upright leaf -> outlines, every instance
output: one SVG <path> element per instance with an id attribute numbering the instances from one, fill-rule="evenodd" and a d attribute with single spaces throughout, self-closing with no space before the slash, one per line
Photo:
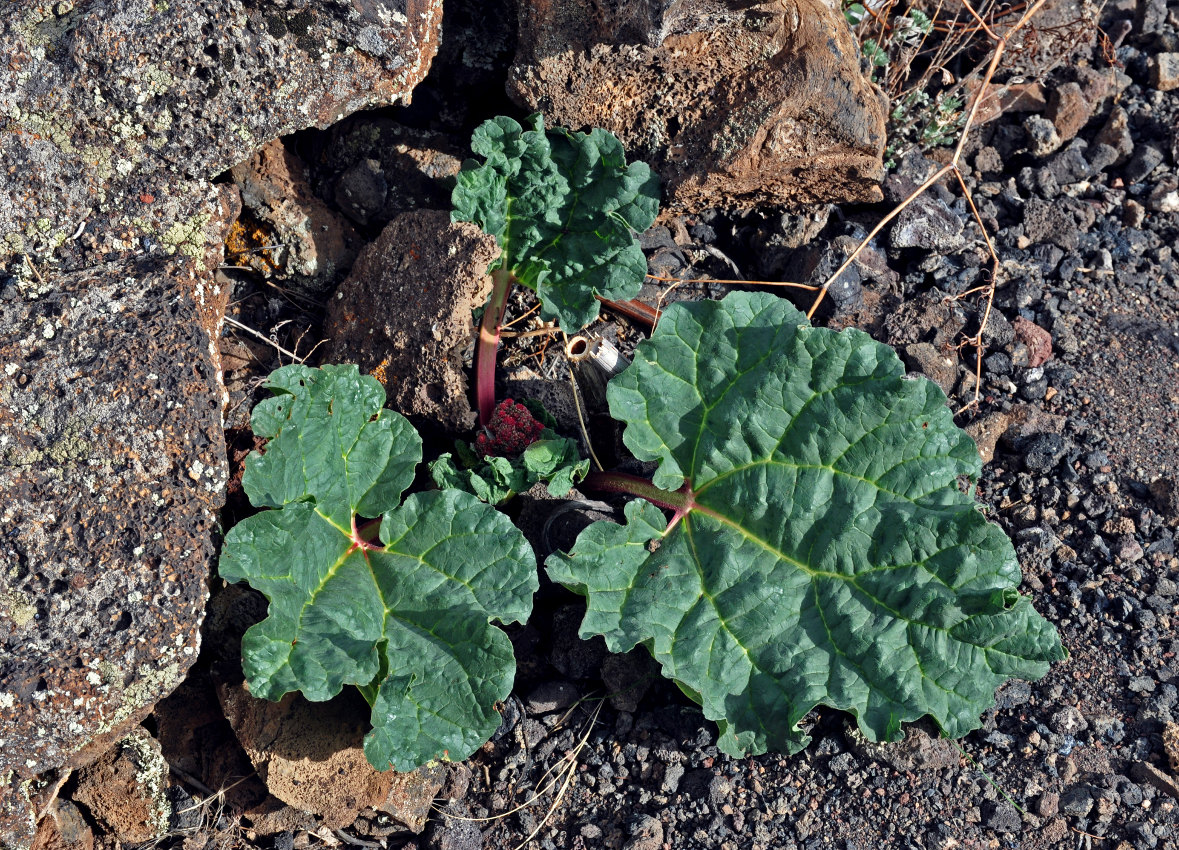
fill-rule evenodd
<path id="1" fill-rule="evenodd" d="M 659 462 L 654 484 L 671 491 L 686 483 L 687 514 L 669 530 L 658 508 L 631 502 L 625 526 L 596 522 L 580 535 L 571 553 L 553 555 L 546 564 L 551 577 L 589 597 L 582 635 L 603 634 L 614 652 L 642 643 L 721 728 L 719 746 L 729 754 L 797 749 L 807 742 L 797 723 L 819 703 L 851 711 L 869 739 L 896 739 L 902 723 L 928 714 L 952 737 L 976 728 L 998 685 L 1010 677 L 1038 678 L 1064 653 L 1055 631 L 1014 589 L 1022 577 L 1011 544 L 958 487 L 958 476 L 977 476 L 981 465 L 970 437 L 955 427 L 941 391 L 926 379 L 908 380 L 894 352 L 860 332 L 812 329 L 794 307 L 768 294 L 731 293 L 724 301 L 674 305 L 607 392 L 612 414 L 628 424 L 623 439 L 639 459 Z"/>
<path id="2" fill-rule="evenodd" d="M 366 754 L 376 768 L 407 770 L 438 757 L 464 758 L 489 738 L 501 722 L 494 703 L 507 697 L 514 677 L 514 657 L 508 637 L 489 621 L 525 621 L 538 585 L 532 550 L 508 519 L 468 493 L 446 490 L 412 495 L 398 506 L 421 458 L 421 441 L 403 416 L 381 408 L 385 394 L 374 379 L 360 376 L 355 366 L 311 368 L 290 365 L 273 374 L 269 385 L 276 395 L 255 408 L 254 432 L 269 439 L 265 453 L 248 458 L 243 484 L 255 505 L 273 507 L 238 524 L 227 534 L 218 570 L 228 582 L 245 580 L 270 599 L 268 617 L 245 632 L 242 662 L 252 694 L 273 700 L 298 689 L 310 700 L 330 700 L 346 684 L 357 685 L 373 707 L 373 730 L 365 739 Z M 379 540 L 369 543 L 357 529 L 357 517 L 380 517 Z"/>
<path id="3" fill-rule="evenodd" d="M 501 264 L 521 283 L 537 291 L 543 316 L 571 331 L 589 324 L 597 314 L 596 294 L 612 299 L 632 298 L 638 292 L 646 272 L 646 261 L 632 232 L 647 230 L 658 212 L 659 186 L 657 176 L 641 161 L 627 165 L 621 142 L 606 130 L 594 129 L 586 135 L 561 129 L 544 130 L 541 116 L 533 115 L 527 130 L 511 118 L 501 116 L 486 122 L 473 133 L 472 148 L 485 162 L 465 162 L 452 195 L 454 221 L 473 221 L 497 239 L 502 251 Z"/>

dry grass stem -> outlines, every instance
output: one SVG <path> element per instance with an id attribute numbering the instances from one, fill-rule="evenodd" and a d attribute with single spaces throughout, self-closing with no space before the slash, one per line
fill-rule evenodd
<path id="1" fill-rule="evenodd" d="M 1026 26 L 1047 0 L 1039 0 L 1024 10 L 1020 18 L 1003 36 L 999 36 L 967 0 L 960 1 L 977 25 L 977 31 L 981 31 L 994 43 L 982 82 L 971 96 L 965 120 L 950 160 L 937 170 L 893 209 L 872 229 L 821 287 L 807 314 L 812 319 L 831 285 L 842 275 L 877 234 L 918 197 L 949 173 L 953 173 L 980 228 L 991 262 L 990 280 L 982 287 L 969 292 L 986 291 L 986 301 L 978 332 L 965 340 L 965 344 L 974 345 L 976 352 L 974 398 L 956 413 L 978 408 L 981 394 L 981 373 L 984 350 L 983 338 L 991 314 L 1000 265 L 996 250 L 978 211 L 960 169 L 960 162 L 965 144 L 977 119 L 981 103 L 988 93 L 994 76 L 1012 38 Z"/>

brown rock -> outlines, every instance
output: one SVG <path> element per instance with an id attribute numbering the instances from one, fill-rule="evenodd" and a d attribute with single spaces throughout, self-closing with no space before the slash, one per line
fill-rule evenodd
<path id="1" fill-rule="evenodd" d="M 172 814 L 172 807 L 165 793 L 168 784 L 169 768 L 161 753 L 158 743 L 142 728 L 138 728 L 95 762 L 79 772 L 77 786 L 72 795 L 75 801 L 87 807 L 93 815 L 110 829 L 120 842 L 139 843 L 153 840 L 167 832 Z"/>
<path id="2" fill-rule="evenodd" d="M 1179 521 L 1179 479 L 1173 476 L 1161 476 L 1150 482 L 1150 492 L 1156 508 L 1163 517 L 1169 522 Z"/>
<path id="3" fill-rule="evenodd" d="M 1061 842 L 1065 841 L 1069 835 L 1069 827 L 1065 819 L 1061 817 L 1054 817 L 1048 821 L 1036 835 L 1039 846 L 1046 847 L 1061 846 Z"/>
<path id="4" fill-rule="evenodd" d="M 1171 213 L 1179 212 L 1179 179 L 1173 174 L 1167 174 L 1159 179 L 1148 196 L 1146 205 L 1152 212 Z"/>
<path id="5" fill-rule="evenodd" d="M 431 420 L 452 431 L 468 430 L 476 420 L 469 402 L 462 356 L 476 335 L 470 312 L 483 305 L 491 282 L 486 270 L 499 252 L 494 240 L 469 223 L 451 223 L 448 212 L 421 210 L 400 215 L 359 255 L 352 272 L 330 301 L 324 332 L 332 340 L 327 359 L 331 362 L 349 362 L 374 375 L 386 389 L 392 407 L 418 421 Z"/>
<path id="6" fill-rule="evenodd" d="M 1151 86 L 1157 90 L 1164 92 L 1179 88 L 1179 53 L 1160 53 L 1150 59 Z"/>
<path id="7" fill-rule="evenodd" d="M 518 1 L 521 40 L 508 83 L 509 95 L 528 108 L 544 112 L 548 124 L 579 129 L 602 126 L 619 136 L 631 157 L 647 161 L 663 177 L 666 201 L 672 208 L 693 211 L 718 206 L 745 208 L 760 204 L 812 204 L 825 201 L 879 199 L 886 104 L 878 89 L 860 73 L 857 47 L 837 7 L 819 0 L 738 3 L 733 0 L 691 0 L 671 4 L 654 0 L 617 4 L 593 0 L 541 3 Z"/>
<path id="8" fill-rule="evenodd" d="M 907 365 L 919 371 L 935 383 L 948 395 L 952 390 L 957 378 L 958 372 L 957 358 L 948 356 L 939 351 L 931 343 L 921 342 L 905 346 L 903 357 Z"/>
<path id="9" fill-rule="evenodd" d="M 961 757 L 952 741 L 939 737 L 935 725 L 927 720 L 905 726 L 905 739 L 895 743 L 873 742 L 866 739 L 853 722 L 845 725 L 845 734 L 852 750 L 903 772 L 926 770 L 938 770 L 959 765 Z"/>
<path id="10" fill-rule="evenodd" d="M 1094 138 L 1094 144 L 1107 144 L 1118 153 L 1118 159 L 1115 164 L 1119 164 L 1127 160 L 1133 152 L 1134 144 L 1130 131 L 1128 115 L 1122 107 L 1118 106 L 1112 110 L 1106 123 Z"/>
<path id="11" fill-rule="evenodd" d="M 79 808 L 70 801 L 58 798 L 50 807 L 38 825 L 37 833 L 31 850 L 92 850 L 94 843 L 94 835 Z"/>
<path id="12" fill-rule="evenodd" d="M 306 179 L 304 163 L 276 139 L 264 146 L 250 159 L 234 167 L 230 173 L 241 192 L 242 203 L 256 217 L 270 226 L 271 247 L 265 250 L 252 251 L 233 260 L 239 264 L 244 263 L 263 275 L 288 279 L 298 289 L 305 290 L 311 295 L 321 295 L 350 268 L 356 255 L 359 238 L 351 225 L 314 195 Z"/>
<path id="13" fill-rule="evenodd" d="M 1033 368 L 1041 366 L 1052 357 L 1052 338 L 1050 332 L 1027 320 L 1022 317 L 1016 317 L 1012 324 L 1015 331 L 1016 340 L 1026 345 L 1029 351 L 1028 367 Z"/>
<path id="14" fill-rule="evenodd" d="M 1167 794 L 1173 798 L 1179 799 L 1179 785 L 1174 778 L 1149 762 L 1138 761 L 1131 764 L 1130 775 L 1136 782 L 1149 784 L 1160 791 Z"/>
<path id="15" fill-rule="evenodd" d="M 1030 83 L 1001 85 L 993 84 L 988 85 L 980 103 L 975 118 L 975 125 L 987 123 L 1005 113 L 1024 112 L 1042 113 L 1048 103 L 1042 84 L 1035 82 Z M 968 97 L 974 97 L 982 85 L 981 81 L 972 79 L 965 82 Z"/>
<path id="16" fill-rule="evenodd" d="M 1038 406 L 1029 404 L 1018 404 L 1007 414 L 1010 420 L 1009 426 L 1005 434 L 1005 442 L 1014 446 L 1020 439 L 1043 433 L 1061 433 L 1065 427 L 1066 417 L 1062 415 L 1048 413 Z"/>
<path id="17" fill-rule="evenodd" d="M 965 325 L 965 316 L 957 302 L 935 293 L 923 293 L 916 298 L 907 300 L 885 318 L 884 327 L 886 342 L 894 348 L 923 341 L 929 341 L 936 349 L 947 350 L 956 344 L 960 333 Z"/>
<path id="18" fill-rule="evenodd" d="M 1179 774 L 1179 724 L 1172 722 L 1168 722 L 1164 724 L 1163 735 L 1163 740 L 1164 750 L 1168 758 L 1168 762 L 1171 769 L 1172 773 Z"/>
<path id="19" fill-rule="evenodd" d="M 207 211 L 213 176 L 250 157 L 264 142 L 309 126 L 324 127 L 355 111 L 406 100 L 436 52 L 442 5 L 440 0 L 407 0 L 399 5 L 356 0 L 328 4 L 305 0 L 262 4 L 240 0 L 209 0 L 201 3 L 106 0 L 100 3 L 45 3 L 40 0 L 10 0 L 0 7 L 0 53 L 9 59 L 0 81 L 0 154 L 0 262 L 23 250 L 40 259 L 56 250 L 65 268 L 81 268 L 144 250 L 163 254 L 188 251 Z"/>
<path id="20" fill-rule="evenodd" d="M 384 225 L 397 215 L 415 209 L 451 209 L 450 192 L 444 181 L 458 173 L 466 151 L 456 146 L 453 136 L 403 126 L 389 119 L 366 115 L 362 121 L 345 121 L 329 130 L 330 140 L 324 153 L 324 167 L 337 174 L 332 194 L 340 211 L 358 223 Z"/>
<path id="21" fill-rule="evenodd" d="M 1050 93 L 1046 113 L 1046 117 L 1053 122 L 1061 142 L 1068 142 L 1085 126 L 1092 113 L 1092 107 L 1085 98 L 1079 84 L 1074 81 L 1053 88 Z"/>
<path id="22" fill-rule="evenodd" d="M 49 279 L 39 298 L 9 287 L 0 320 L 0 524 L 10 532 L 0 539 L 0 773 L 0 822 L 19 809 L 20 778 L 89 763 L 144 718 L 155 702 L 175 688 L 195 659 L 214 553 L 213 538 L 227 473 L 220 417 L 223 391 L 218 382 L 206 317 L 223 309 L 226 292 L 216 292 L 187 256 L 163 262 L 113 263 Z"/>
<path id="23" fill-rule="evenodd" d="M 393 781 L 385 798 L 373 807 L 392 815 L 414 833 L 420 833 L 424 829 L 435 798 L 439 796 L 450 775 L 449 767 L 440 763 L 434 763 L 408 773 L 388 772 Z"/>
<path id="24" fill-rule="evenodd" d="M 350 825 L 364 808 L 376 808 L 389 813 L 417 833 L 423 828 L 432 801 L 444 783 L 447 773 L 444 764 L 428 765 L 406 774 L 376 771 L 368 762 L 363 752 L 363 738 L 370 725 L 368 706 L 355 690 L 349 689 L 329 703 L 311 703 L 298 694 L 289 694 L 278 703 L 252 698 L 242 685 L 218 685 L 218 695 L 226 716 L 258 773 L 263 778 L 271 794 L 296 809 L 316 814 L 329 829 Z"/>
<path id="25" fill-rule="evenodd" d="M 1010 425 L 1010 417 L 1002 411 L 993 411 L 965 426 L 965 430 L 975 441 L 983 464 L 989 464 L 993 458 L 997 442 Z"/>

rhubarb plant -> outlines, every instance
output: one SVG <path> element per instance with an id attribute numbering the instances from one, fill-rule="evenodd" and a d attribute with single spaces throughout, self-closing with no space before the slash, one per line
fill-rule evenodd
<path id="1" fill-rule="evenodd" d="M 722 301 L 674 305 L 607 390 L 611 415 L 627 424 L 623 441 L 638 459 L 658 463 L 652 481 L 614 474 L 591 473 L 585 486 L 641 496 L 625 506 L 626 524 L 599 522 L 582 531 L 571 552 L 550 556 L 548 575 L 588 598 L 581 636 L 602 635 L 615 653 L 644 644 L 672 679 L 720 726 L 719 748 L 731 755 L 798 749 L 807 742 L 799 721 L 818 704 L 848 710 L 870 740 L 896 740 L 904 723 L 928 715 L 951 737 L 976 729 L 999 684 L 1011 677 L 1038 678 L 1065 655 L 1056 632 L 1016 590 L 1022 576 L 1011 543 L 1001 529 L 986 520 L 958 482 L 980 474 L 980 460 L 971 438 L 954 425 L 943 392 L 927 379 L 908 380 L 895 352 L 860 331 L 815 329 L 789 303 L 767 294 L 733 293 Z"/>
<path id="2" fill-rule="evenodd" d="M 251 693 L 274 701 L 295 690 L 314 702 L 332 699 L 346 685 L 355 685 L 371 705 L 372 730 L 363 743 L 368 760 L 379 769 L 409 770 L 437 757 L 465 758 L 488 739 L 501 722 L 494 705 L 509 696 L 516 666 L 510 640 L 490 621 L 523 622 L 528 617 L 538 581 L 534 556 L 523 536 L 505 516 L 468 493 L 447 489 L 416 493 L 401 501 L 421 459 L 421 440 L 404 416 L 382 408 L 386 394 L 378 382 L 350 366 L 306 367 L 293 364 L 272 373 L 267 384 L 275 396 L 260 403 L 251 415 L 254 434 L 267 440 L 264 452 L 248 457 L 242 484 L 253 505 L 267 509 L 239 523 L 225 536 L 219 572 L 227 582 L 246 581 L 269 599 L 268 617 L 245 632 L 242 648 L 243 667 Z"/>
<path id="3" fill-rule="evenodd" d="M 1010 540 L 983 516 L 964 485 L 981 473 L 972 439 L 954 425 L 943 392 L 926 379 L 908 379 L 895 352 L 859 331 L 816 329 L 790 303 L 765 293 L 733 293 L 722 301 L 672 305 L 606 392 L 634 458 L 654 465 L 652 478 L 588 470 L 574 448 L 513 400 L 493 404 L 494 353 L 508 293 L 515 282 L 536 289 L 543 314 L 572 330 L 596 315 L 596 296 L 625 299 L 636 293 L 646 269 L 632 232 L 649 227 L 657 209 L 657 183 L 645 165 L 626 165 L 620 143 L 606 132 L 546 131 L 536 116 L 527 129 L 505 117 L 483 124 L 472 145 L 486 163 L 465 165 L 454 192 L 455 218 L 479 222 L 502 248 L 476 354 L 481 429 L 475 440 L 430 467 L 437 489 L 403 497 L 421 458 L 421 440 L 405 418 L 384 409 L 381 385 L 352 366 L 284 367 L 269 378 L 274 397 L 257 405 L 251 423 L 266 449 L 249 457 L 242 485 L 260 512 L 228 532 L 219 569 L 226 581 L 247 581 L 270 600 L 268 616 L 243 637 L 243 665 L 251 693 L 274 700 L 294 690 L 323 701 L 354 684 L 373 708 L 365 752 L 376 767 L 405 770 L 439 757 L 465 758 L 494 732 L 515 671 L 511 643 L 493 623 L 523 622 L 538 584 L 535 559 L 519 530 L 491 506 L 540 480 L 559 496 L 585 475 L 582 488 L 633 495 L 622 523 L 596 522 L 544 564 L 550 578 L 587 597 L 582 636 L 602 635 L 616 653 L 644 645 L 671 679 L 720 726 L 719 748 L 730 755 L 800 749 L 806 742 L 803 718 L 819 704 L 849 711 L 870 740 L 895 740 L 905 722 L 929 715 L 950 737 L 975 729 L 1002 681 L 1038 677 L 1065 654 L 1056 631 L 1017 591 L 1021 573 Z"/>
<path id="4" fill-rule="evenodd" d="M 597 297 L 628 300 L 638 292 L 647 271 L 646 260 L 633 234 L 648 229 L 659 211 L 659 180 L 644 162 L 627 164 L 621 143 L 611 133 L 598 128 L 585 135 L 558 128 L 545 130 L 541 115 L 533 115 L 525 128 L 509 117 L 498 117 L 481 124 L 472 137 L 472 150 L 485 161 L 470 160 L 463 165 L 452 194 L 453 220 L 474 222 L 496 239 L 502 253 L 491 271 L 493 288 L 483 315 L 476 355 L 476 395 L 481 425 L 487 426 L 493 413 L 495 356 L 505 308 L 513 285 L 518 283 L 537 292 L 541 315 L 571 332 L 588 325 L 597 315 Z"/>
<path id="5" fill-rule="evenodd" d="M 498 405 L 487 427 L 479 432 L 474 445 L 457 440 L 454 453 L 446 453 L 430 464 L 431 477 L 439 487 L 449 487 L 468 492 L 493 505 L 501 504 L 538 483 L 544 482 L 550 495 L 561 498 L 588 473 L 589 461 L 581 458 L 575 441 L 560 437 L 523 404 L 507 399 Z"/>

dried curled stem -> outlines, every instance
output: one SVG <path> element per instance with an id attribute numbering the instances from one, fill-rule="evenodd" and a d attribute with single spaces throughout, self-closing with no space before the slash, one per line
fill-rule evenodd
<path id="1" fill-rule="evenodd" d="M 971 98 L 966 120 L 950 161 L 937 170 L 884 217 L 863 239 L 846 259 L 821 286 L 807 314 L 808 318 L 813 317 L 831 285 L 841 276 L 882 229 L 917 198 L 949 173 L 954 174 L 981 232 L 991 259 L 990 280 L 981 288 L 985 293 L 985 309 L 976 334 L 964 340 L 964 344 L 973 345 L 976 350 L 976 362 L 974 398 L 956 413 L 978 408 L 980 402 L 982 361 L 984 353 L 983 338 L 992 310 L 1000 263 L 993 243 L 960 170 L 960 163 L 965 143 L 978 115 L 980 106 L 989 91 L 991 81 L 1013 36 L 1025 27 L 1047 0 L 1040 0 L 1027 7 L 1020 18 L 1004 36 L 998 35 L 976 11 L 967 0 L 962 0 L 963 5 L 977 23 L 979 30 L 995 43 L 982 81 Z M 977 292 L 978 288 L 969 291 Z"/>

